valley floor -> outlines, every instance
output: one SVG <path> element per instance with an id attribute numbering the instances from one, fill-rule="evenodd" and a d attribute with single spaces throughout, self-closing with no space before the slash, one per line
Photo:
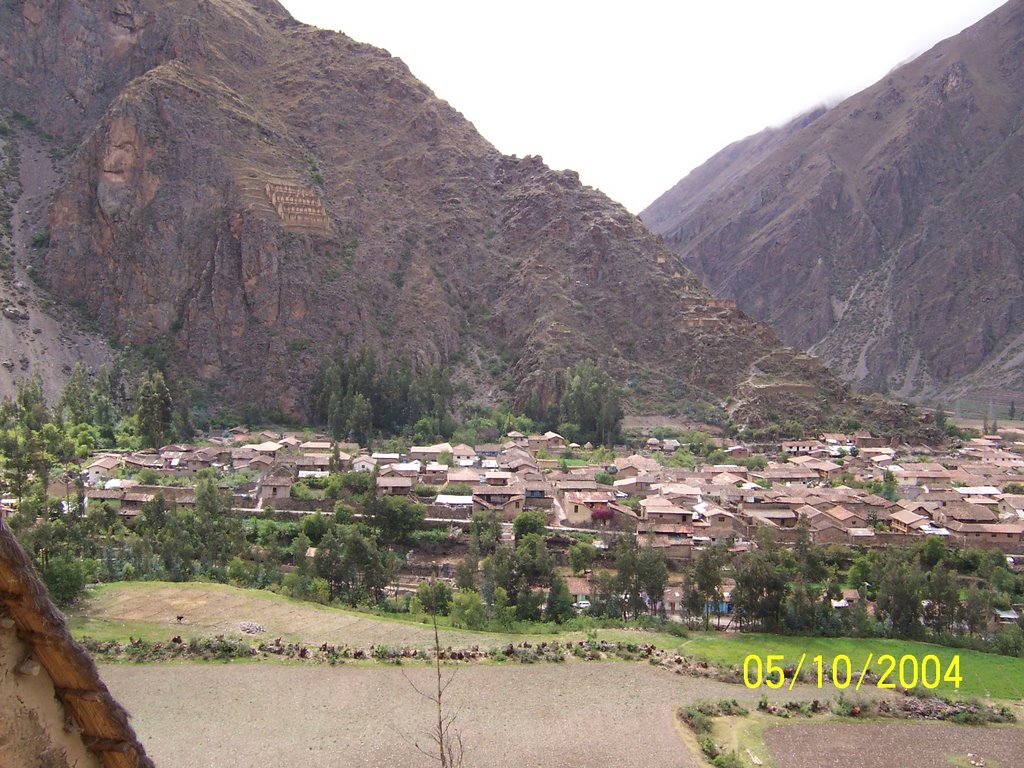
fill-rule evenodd
<path id="1" fill-rule="evenodd" d="M 580 661 L 571 657 L 562 664 L 478 663 L 444 667 L 453 680 L 445 698 L 464 740 L 467 766 L 568 768 L 593 765 L 679 767 L 700 766 L 695 737 L 673 717 L 678 707 L 702 700 L 737 699 L 752 712 L 750 718 L 730 719 L 715 733 L 716 741 L 744 755 L 750 747 L 767 768 L 872 765 L 912 768 L 927 765 L 967 765 L 968 753 L 984 755 L 990 768 L 1009 768 L 1024 743 L 1024 729 L 885 721 L 857 723 L 826 716 L 825 720 L 782 720 L 754 710 L 763 690 L 683 675 L 644 662 Z M 435 680 L 433 667 L 419 663 L 346 662 L 338 667 L 264 658 L 250 662 L 222 663 L 101 664 L 101 674 L 113 694 L 132 714 L 134 728 L 158 765 L 176 768 L 211 768 L 225 765 L 320 766 L 423 766 L 432 763 L 415 746 L 428 747 L 433 705 L 413 688 L 427 691 Z M 129 635 L 166 642 L 175 631 L 187 637 L 242 636 L 239 623 L 258 621 L 266 628 L 259 640 L 278 634 L 300 641 L 431 645 L 433 631 L 419 624 L 304 603 L 263 592 L 209 584 L 136 583 L 101 586 L 70 621 L 75 634 L 125 641 Z M 646 632 L 647 641 L 729 666 L 739 664 L 744 653 L 847 653 L 858 658 L 870 648 L 896 654 L 951 651 L 921 644 L 874 640 L 789 638 L 761 635 L 694 634 L 686 639 Z M 997 677 L 1022 694 L 1023 660 L 964 652 L 964 676 L 986 690 Z M 495 646 L 527 637 L 445 630 L 443 644 Z M 792 691 L 768 692 L 774 702 L 837 699 L 839 691 L 802 683 Z M 600 629 L 595 634 L 610 640 L 638 632 Z M 866 688 L 857 697 L 895 696 Z M 585 633 L 566 633 L 560 640 L 583 638 Z"/>

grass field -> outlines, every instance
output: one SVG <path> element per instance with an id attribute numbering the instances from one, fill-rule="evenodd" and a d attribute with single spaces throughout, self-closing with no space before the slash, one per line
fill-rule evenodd
<path id="1" fill-rule="evenodd" d="M 845 654 L 850 658 L 854 676 L 849 691 L 855 687 L 857 675 L 871 653 L 876 661 L 882 654 L 889 654 L 899 659 L 906 654 L 920 659 L 931 653 L 939 658 L 942 672 L 946 670 L 953 656 L 959 655 L 962 681 L 958 690 L 948 683 L 942 682 L 937 692 L 950 696 L 980 696 L 1004 699 L 1024 699 L 1024 659 L 1013 658 L 908 641 L 882 639 L 797 637 L 755 634 L 695 635 L 683 643 L 683 652 L 719 665 L 742 667 L 747 654 L 756 654 L 763 660 L 768 654 L 782 654 L 785 658 L 783 665 L 797 666 L 802 654 L 806 653 L 805 668 L 810 668 L 814 657 L 820 654 L 829 665 L 836 655 Z M 874 660 L 870 668 L 878 674 L 883 668 Z M 890 679 L 898 682 L 898 670 Z"/>
<path id="2" fill-rule="evenodd" d="M 124 582 L 102 585 L 91 590 L 89 598 L 67 617 L 73 633 L 78 638 L 86 636 L 99 640 L 125 641 L 130 637 L 163 643 L 176 634 L 184 637 L 247 636 L 240 629 L 241 622 L 255 622 L 265 627 L 260 639 L 281 637 L 284 642 L 346 644 L 359 647 L 381 644 L 396 646 L 425 647 L 433 645 L 433 629 L 422 622 L 399 616 L 379 615 L 299 601 L 266 591 L 241 589 L 224 585 L 205 583 Z M 440 637 L 442 645 L 458 647 L 477 645 L 483 648 L 524 641 L 583 640 L 591 636 L 610 641 L 646 642 L 668 650 L 678 648 L 684 639 L 670 634 L 618 629 L 599 629 L 592 632 L 522 633 L 476 632 L 442 626 Z M 180 624 L 175 617 L 180 615 L 184 617 Z"/>
<path id="3" fill-rule="evenodd" d="M 346 644 L 361 647 L 379 644 L 395 646 L 427 647 L 433 644 L 433 630 L 422 623 L 398 617 L 380 616 L 293 600 L 273 593 L 204 583 L 129 582 L 96 587 L 88 601 L 68 618 L 76 637 L 89 636 L 96 639 L 126 641 L 129 636 L 161 643 L 180 633 L 183 637 L 244 636 L 239 623 L 256 622 L 265 628 L 262 639 L 282 638 L 286 642 Z M 812 658 L 820 654 L 829 663 L 839 653 L 850 657 L 854 675 L 851 691 L 868 654 L 917 657 L 935 654 L 945 672 L 953 655 L 959 655 L 962 680 L 959 690 L 944 681 L 937 691 L 947 696 L 977 696 L 1019 700 L 1024 698 L 1024 660 L 907 641 L 879 639 L 811 638 L 753 634 L 695 633 L 684 639 L 669 634 L 620 629 L 605 629 L 555 634 L 517 634 L 476 632 L 449 628 L 441 629 L 442 645 L 489 648 L 524 641 L 600 639 L 649 643 L 722 666 L 742 668 L 746 655 L 782 654 L 785 658 L 783 665 L 795 666 L 806 652 L 805 668 L 812 669 Z M 875 661 L 871 669 L 877 673 L 882 669 Z M 830 696 L 836 691 L 828 685 Z"/>

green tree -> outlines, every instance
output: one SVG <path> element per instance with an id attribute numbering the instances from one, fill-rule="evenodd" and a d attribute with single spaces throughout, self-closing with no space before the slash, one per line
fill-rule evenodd
<path id="1" fill-rule="evenodd" d="M 597 559 L 597 549 L 592 543 L 586 542 L 576 542 L 569 547 L 568 554 L 568 559 L 570 567 L 573 573 L 578 575 L 592 568 Z"/>
<path id="2" fill-rule="evenodd" d="M 581 437 L 597 444 L 612 445 L 617 441 L 624 413 L 621 406 L 622 390 L 605 371 L 590 360 L 584 360 L 566 372 L 566 387 L 560 402 L 561 421 L 579 425 Z"/>
<path id="3" fill-rule="evenodd" d="M 513 529 L 516 542 L 518 542 L 525 536 L 531 534 L 537 534 L 543 536 L 546 532 L 547 521 L 544 513 L 532 510 L 528 510 L 520 513 L 514 518 L 513 525 Z"/>
<path id="4" fill-rule="evenodd" d="M 89 422 L 91 418 L 90 389 L 88 373 L 84 365 L 79 362 L 73 368 L 57 405 L 57 410 L 70 422 L 74 424 Z"/>
<path id="5" fill-rule="evenodd" d="M 23 502 L 31 488 L 31 475 L 34 462 L 34 440 L 31 434 L 27 434 L 20 426 L 12 426 L 4 429 L 0 436 L 0 458 L 3 462 L 3 484 L 7 491 L 17 499 L 19 511 L 23 509 Z"/>
<path id="6" fill-rule="evenodd" d="M 136 393 L 136 415 L 139 431 L 146 445 L 157 447 L 163 444 L 169 432 L 172 416 L 172 400 L 162 374 L 158 371 L 150 371 L 144 377 Z"/>
<path id="7" fill-rule="evenodd" d="M 450 617 L 453 625 L 475 630 L 482 629 L 486 626 L 487 621 L 485 605 L 479 593 L 473 590 L 459 590 L 453 595 L 450 611 Z"/>
<path id="8" fill-rule="evenodd" d="M 622 606 L 625 616 L 637 617 L 648 608 L 644 600 L 644 590 L 641 576 L 640 549 L 635 541 L 631 542 L 623 541 L 617 547 L 615 551 L 616 574 L 615 578 L 614 589 L 623 596 L 624 603 Z"/>
<path id="9" fill-rule="evenodd" d="M 513 571 L 524 580 L 525 584 L 520 585 L 526 590 L 533 585 L 541 585 L 550 583 L 555 571 L 555 562 L 549 551 L 542 535 L 534 533 L 528 533 L 518 539 L 513 559 Z"/>
<path id="10" fill-rule="evenodd" d="M 696 560 L 694 566 L 693 586 L 696 592 L 700 596 L 703 607 L 701 611 L 704 618 L 705 628 L 709 628 L 710 616 L 706 606 L 710 604 L 717 606 L 720 601 L 720 593 L 722 582 L 722 565 L 717 551 L 713 548 L 708 547 L 701 551 Z"/>
<path id="11" fill-rule="evenodd" d="M 357 583 L 357 575 L 352 563 L 348 562 L 345 557 L 344 543 L 335 536 L 334 531 L 328 531 L 323 538 L 315 554 L 313 564 L 315 575 L 327 581 L 329 589 L 329 597 L 333 599 L 338 596 L 347 595 L 354 590 Z M 295 552 L 293 556 L 298 557 L 299 553 Z"/>
<path id="12" fill-rule="evenodd" d="M 934 568 L 943 558 L 946 550 L 945 544 L 939 536 L 930 536 L 926 538 L 921 551 L 920 560 L 922 565 L 930 569 Z"/>
<path id="13" fill-rule="evenodd" d="M 810 633 L 815 629 L 815 617 L 817 601 L 813 591 L 799 575 L 793 583 L 791 592 L 786 598 L 784 610 L 784 623 L 787 630 L 792 633 Z"/>
<path id="14" fill-rule="evenodd" d="M 706 602 L 704 598 L 691 577 L 684 582 L 683 593 L 683 604 L 688 616 L 691 617 L 702 616 L 707 628 L 708 620 L 706 606 Z"/>
<path id="15" fill-rule="evenodd" d="M 779 559 L 777 551 L 761 549 L 748 554 L 741 560 L 736 572 L 736 586 L 732 592 L 733 611 L 741 623 L 756 625 L 769 632 L 776 631 L 781 623 L 783 605 L 788 591 L 789 575 Z"/>
<path id="16" fill-rule="evenodd" d="M 230 503 L 211 477 L 200 477 L 196 487 L 196 501 L 193 514 L 195 537 L 200 562 L 203 566 L 220 565 L 226 564 L 234 554 L 243 548 L 244 534 L 238 520 L 230 514 Z"/>
<path id="17" fill-rule="evenodd" d="M 574 616 L 573 600 L 565 580 L 557 575 L 552 578 L 545 608 L 545 614 L 550 620 L 561 623 Z"/>
<path id="18" fill-rule="evenodd" d="M 890 626 L 892 635 L 901 638 L 911 638 L 920 634 L 920 620 L 922 612 L 921 599 L 924 584 L 921 571 L 900 560 L 898 554 L 894 553 L 887 558 L 878 588 L 877 607 Z"/>
<path id="19" fill-rule="evenodd" d="M 409 498 L 402 496 L 386 496 L 384 497 L 371 497 L 364 506 L 364 512 L 372 525 L 380 531 L 381 541 L 388 543 L 407 543 L 414 532 L 421 529 L 425 518 L 425 507 Z"/>
<path id="20" fill-rule="evenodd" d="M 311 571 L 311 564 L 307 555 L 312 545 L 310 538 L 304 532 L 300 532 L 294 539 L 290 548 L 291 559 L 297 573 L 301 576 L 308 576 Z"/>
<path id="21" fill-rule="evenodd" d="M 473 513 L 470 523 L 470 547 L 479 553 L 485 555 L 496 551 L 501 539 L 502 523 L 496 511 L 492 510 L 487 510 Z"/>
<path id="22" fill-rule="evenodd" d="M 923 611 L 923 619 L 926 625 L 936 632 L 949 632 L 956 621 L 960 604 L 959 593 L 956 583 L 949 569 L 942 567 L 935 567 L 929 572 L 924 592 L 928 601 Z"/>
<path id="23" fill-rule="evenodd" d="M 76 601 L 84 592 L 86 581 L 85 569 L 79 560 L 62 556 L 54 556 L 48 558 L 42 567 L 41 574 L 53 602 L 60 607 L 67 607 Z"/>
<path id="24" fill-rule="evenodd" d="M 989 612 L 991 608 L 991 593 L 986 590 L 982 590 L 972 585 L 966 592 L 964 601 L 958 608 L 958 620 L 967 627 L 969 634 L 976 635 L 983 633 L 987 627 Z"/>
<path id="25" fill-rule="evenodd" d="M 353 605 L 366 601 L 377 603 L 383 599 L 386 589 L 397 573 L 397 558 L 387 549 L 379 547 L 376 541 L 360 532 L 356 526 L 341 526 L 334 530 L 329 530 L 321 541 L 314 558 L 314 570 L 316 575 L 327 580 L 331 599 L 340 598 Z"/>
<path id="26" fill-rule="evenodd" d="M 319 511 L 314 514 L 306 516 L 303 520 L 302 525 L 302 530 L 312 543 L 313 546 L 317 546 L 330 527 L 331 523 Z M 335 514 L 337 520 L 337 511 Z"/>
<path id="27" fill-rule="evenodd" d="M 352 396 L 349 408 L 348 417 L 349 432 L 359 444 L 365 446 L 369 444 L 373 426 L 373 408 L 369 399 L 361 393 L 357 393 Z"/>
<path id="28" fill-rule="evenodd" d="M 98 430 L 105 445 L 113 445 L 115 440 L 114 426 L 117 420 L 116 395 L 114 391 L 113 379 L 106 367 L 101 367 L 97 372 L 89 396 L 91 420 Z"/>
<path id="29" fill-rule="evenodd" d="M 176 440 L 183 442 L 188 442 L 195 436 L 196 432 L 195 426 L 192 420 L 191 393 L 188 387 L 184 385 L 178 388 L 176 395 L 173 399 L 172 430 Z"/>
<path id="30" fill-rule="evenodd" d="M 658 605 L 662 602 L 668 583 L 668 575 L 667 560 L 662 552 L 648 546 L 639 548 L 637 563 L 638 579 L 647 596 L 650 609 L 653 614 L 656 610 Z"/>
<path id="31" fill-rule="evenodd" d="M 511 628 L 515 620 L 516 610 L 515 606 L 511 601 L 507 591 L 501 587 L 496 587 L 493 591 L 493 601 L 490 606 L 490 613 L 496 623 L 503 628 L 507 629 Z"/>
<path id="32" fill-rule="evenodd" d="M 809 521 L 806 515 L 801 514 L 796 527 L 796 538 L 794 546 L 794 554 L 797 560 L 801 573 L 808 582 L 818 582 L 826 577 L 826 569 L 822 560 L 820 548 L 814 545 L 811 536 Z"/>
<path id="33" fill-rule="evenodd" d="M 432 615 L 448 615 L 451 606 L 453 597 L 451 588 L 447 583 L 441 580 L 431 580 L 420 583 L 417 588 L 417 597 L 424 611 Z"/>
<path id="34" fill-rule="evenodd" d="M 458 589 L 474 589 L 476 585 L 476 575 L 479 564 L 478 559 L 473 552 L 470 552 L 456 564 L 455 575 L 456 585 Z"/>

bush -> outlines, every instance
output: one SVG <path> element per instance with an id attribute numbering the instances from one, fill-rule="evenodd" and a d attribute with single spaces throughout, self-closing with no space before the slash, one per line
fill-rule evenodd
<path id="1" fill-rule="evenodd" d="M 313 500 L 316 496 L 308 486 L 305 481 L 301 481 L 292 485 L 290 489 L 290 499 L 305 501 Z"/>
<path id="2" fill-rule="evenodd" d="M 62 556 L 51 556 L 42 568 L 42 578 L 47 587 L 52 601 L 59 607 L 66 607 L 72 604 L 83 594 L 86 582 L 86 575 L 84 565 L 79 561 L 66 558 Z"/>
<path id="3" fill-rule="evenodd" d="M 579 574 L 593 567 L 597 557 L 597 550 L 593 544 L 586 542 L 577 542 L 570 546 L 568 552 L 568 560 L 573 573 Z"/>
<path id="4" fill-rule="evenodd" d="M 719 753 L 718 747 L 710 737 L 705 737 L 700 743 L 702 752 L 710 759 L 713 760 L 718 757 Z"/>
<path id="5" fill-rule="evenodd" d="M 336 481 L 338 487 L 346 490 L 351 494 L 365 494 L 373 488 L 374 479 L 372 473 L 350 471 L 341 473 L 330 478 L 331 481 Z M 329 482 L 328 486 L 329 492 L 333 484 Z"/>
<path id="6" fill-rule="evenodd" d="M 450 529 L 440 528 L 432 528 L 430 529 L 414 531 L 410 536 L 410 543 L 415 548 L 444 546 L 452 542 L 451 533 Z"/>
<path id="7" fill-rule="evenodd" d="M 50 243 L 51 235 L 49 228 L 48 228 L 35 232 L 31 237 L 29 243 L 31 247 L 36 248 L 48 247 Z"/>
<path id="8" fill-rule="evenodd" d="M 431 614 L 448 615 L 452 601 L 452 590 L 446 582 L 438 580 L 439 581 L 423 582 L 419 584 L 416 596 L 424 611 Z"/>
<path id="9" fill-rule="evenodd" d="M 722 699 L 718 705 L 718 709 L 721 714 L 727 716 L 744 716 L 748 714 L 748 710 L 737 702 L 735 699 L 729 700 Z"/>
<path id="10" fill-rule="evenodd" d="M 966 710 L 956 714 L 951 718 L 952 722 L 963 725 L 986 725 L 987 719 L 982 713 L 975 710 Z"/>
<path id="11" fill-rule="evenodd" d="M 329 481 L 329 477 L 317 477 L 311 476 L 303 479 L 303 482 L 310 488 L 320 490 L 324 490 L 327 486 Z"/>
<path id="12" fill-rule="evenodd" d="M 710 734 L 713 724 L 711 718 L 700 712 L 692 712 L 688 714 L 687 721 L 690 726 L 698 735 L 703 734 Z"/>
<path id="13" fill-rule="evenodd" d="M 417 497 L 434 499 L 438 494 L 438 488 L 432 485 L 419 483 L 413 487 L 413 492 Z"/>
<path id="14" fill-rule="evenodd" d="M 487 623 L 485 606 L 479 593 L 472 590 L 460 590 L 452 596 L 452 602 L 450 613 L 452 624 L 457 627 L 465 627 L 469 629 L 482 629 Z"/>
<path id="15" fill-rule="evenodd" d="M 744 768 L 744 765 L 738 754 L 734 751 L 720 754 L 713 758 L 713 765 L 717 768 Z"/>
<path id="16" fill-rule="evenodd" d="M 334 507 L 334 523 L 342 525 L 352 523 L 356 511 L 354 507 L 342 501 L 338 501 Z"/>
<path id="17" fill-rule="evenodd" d="M 534 511 L 525 511 L 518 514 L 513 521 L 513 526 L 514 534 L 517 544 L 527 535 L 535 533 L 542 536 L 546 534 L 547 519 L 545 513 Z"/>

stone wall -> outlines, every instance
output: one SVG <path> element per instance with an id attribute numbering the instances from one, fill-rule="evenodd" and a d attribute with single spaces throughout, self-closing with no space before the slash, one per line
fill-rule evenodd
<path id="1" fill-rule="evenodd" d="M 330 222 L 322 202 L 315 192 L 310 188 L 284 184 L 266 183 L 265 189 L 267 196 L 282 222 L 287 226 L 328 230 Z"/>

